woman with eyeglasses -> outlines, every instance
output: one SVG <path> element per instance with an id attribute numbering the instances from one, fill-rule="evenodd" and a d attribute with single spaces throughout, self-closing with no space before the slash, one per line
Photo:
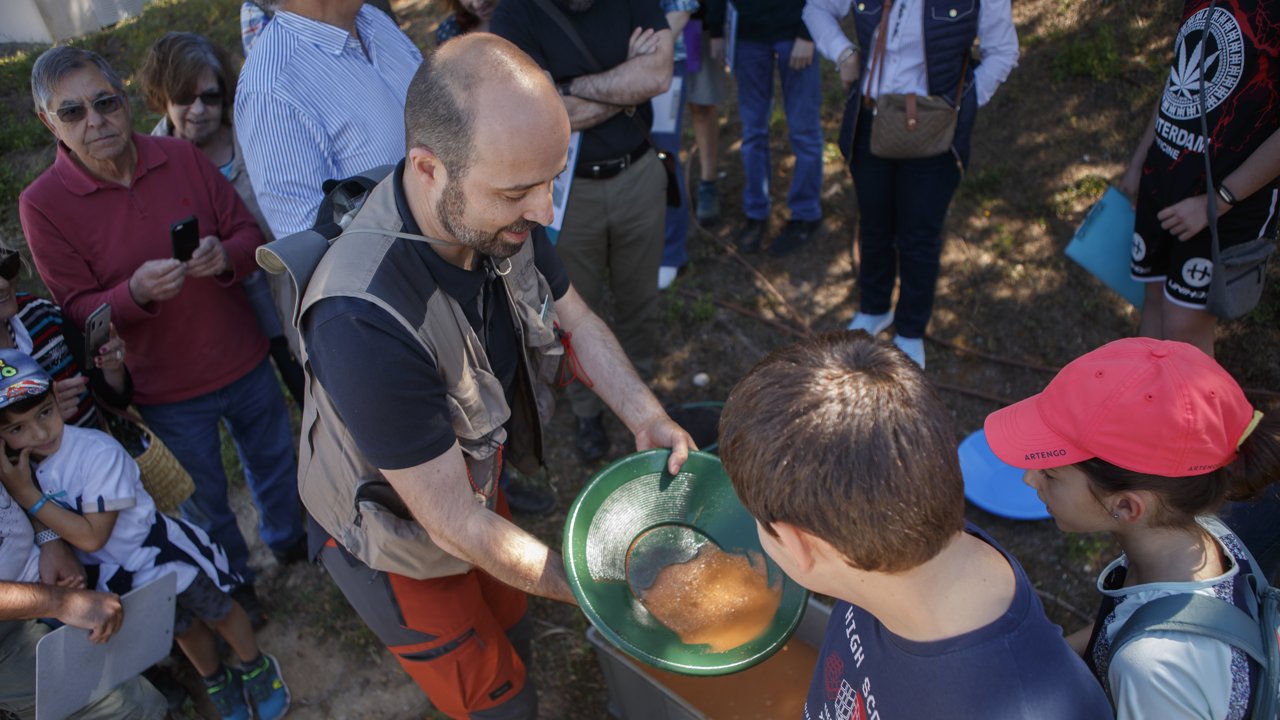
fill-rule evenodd
<path id="1" fill-rule="evenodd" d="M 23 259 L 18 251 L 0 247 L 0 319 L 6 331 L 0 334 L 0 348 L 13 348 L 33 357 L 54 380 L 55 399 L 63 420 L 81 427 L 101 428 L 95 398 L 114 407 L 127 407 L 133 388 L 124 364 L 125 344 L 112 327 L 110 339 L 92 359 L 86 358 L 83 334 L 72 322 L 65 322 L 61 307 L 48 300 L 16 289 Z"/>
<path id="2" fill-rule="evenodd" d="M 268 243 L 274 238 L 258 204 L 234 136 L 233 113 L 235 73 L 225 52 L 202 35 L 186 32 L 170 32 L 154 44 L 148 53 L 138 74 L 148 107 L 162 116 L 151 135 L 180 137 L 194 143 L 231 183 L 258 224 Z M 303 372 L 291 352 L 280 317 L 276 311 L 267 275 L 259 270 L 244 280 L 243 285 L 263 333 L 270 339 L 270 354 L 289 391 L 300 407 L 303 402 Z"/>

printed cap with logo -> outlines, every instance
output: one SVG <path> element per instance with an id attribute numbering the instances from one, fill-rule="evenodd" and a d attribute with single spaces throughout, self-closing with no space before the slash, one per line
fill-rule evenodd
<path id="1" fill-rule="evenodd" d="M 1041 393 L 987 416 L 984 429 L 991 448 L 1001 460 L 1018 468 L 1037 469 L 1059 467 L 1097 458 L 1130 471 L 1166 477 L 1182 477 L 1203 474 L 1227 465 L 1236 458 L 1238 442 L 1253 418 L 1254 410 L 1233 378 L 1209 356 L 1189 344 L 1143 338 L 1117 340 L 1082 356 L 1064 367 Z"/>
<path id="2" fill-rule="evenodd" d="M 51 376 L 30 356 L 14 349 L 0 349 L 0 408 L 6 407 L 20 400 L 42 394 L 48 391 L 52 384 Z"/>

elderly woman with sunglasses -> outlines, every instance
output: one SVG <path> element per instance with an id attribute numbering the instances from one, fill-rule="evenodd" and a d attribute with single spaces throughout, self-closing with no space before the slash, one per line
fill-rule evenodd
<path id="1" fill-rule="evenodd" d="M 55 400 L 64 421 L 83 427 L 99 428 L 99 417 L 94 397 L 114 407 L 127 407 L 133 390 L 124 364 L 125 344 L 112 327 L 110 340 L 99 349 L 92 359 L 85 357 L 85 345 L 82 333 L 74 324 L 65 322 L 61 308 L 48 300 L 15 289 L 22 266 L 21 256 L 17 251 L 0 247 L 0 319 L 7 332 L 0 333 L 0 348 L 13 348 L 33 357 L 54 380 Z"/>
<path id="2" fill-rule="evenodd" d="M 257 202 L 233 129 L 233 111 L 236 74 L 225 52 L 201 35 L 188 32 L 170 32 L 151 47 L 139 71 L 139 79 L 148 107 L 162 116 L 151 135 L 177 137 L 193 142 L 230 182 L 257 222 L 267 242 L 274 238 Z M 259 270 L 245 278 L 243 285 L 261 329 L 270 341 L 270 354 L 290 393 L 301 407 L 303 400 L 303 373 L 286 340 L 284 326 L 274 304 L 268 276 Z"/>
<path id="3" fill-rule="evenodd" d="M 253 253 L 265 238 L 232 186 L 192 142 L 134 134 L 123 82 L 100 55 L 65 45 L 45 51 L 32 66 L 32 93 L 37 115 L 58 141 L 56 160 L 19 197 L 19 214 L 37 269 L 71 321 L 80 325 L 102 303 L 110 304 L 115 327 L 129 345 L 135 404 L 145 420 L 195 480 L 196 490 L 181 510 L 226 550 L 232 569 L 252 584 L 248 548 L 228 501 L 219 430 L 224 421 L 234 440 L 258 511 L 260 535 L 279 560 L 288 561 L 305 555 L 305 539 L 296 481 L 297 469 L 287 406 L 267 357 L 269 345 L 239 284 L 257 268 Z M 170 229 L 193 220 L 199 227 L 200 243 L 188 261 L 174 257 Z"/>

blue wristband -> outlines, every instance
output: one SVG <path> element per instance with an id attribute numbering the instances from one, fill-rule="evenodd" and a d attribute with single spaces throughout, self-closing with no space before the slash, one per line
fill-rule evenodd
<path id="1" fill-rule="evenodd" d="M 56 500 L 57 497 L 65 496 L 65 491 L 60 491 L 56 493 L 45 493 L 27 512 L 31 517 L 35 517 L 41 508 L 50 500 Z"/>

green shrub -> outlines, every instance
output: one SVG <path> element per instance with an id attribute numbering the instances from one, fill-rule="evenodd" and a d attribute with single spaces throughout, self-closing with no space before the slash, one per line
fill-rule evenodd
<path id="1" fill-rule="evenodd" d="M 1120 54 L 1112 26 L 1104 25 L 1091 32 L 1080 32 L 1069 37 L 1055 59 L 1055 73 L 1058 79 L 1079 78 L 1106 81 L 1118 77 L 1122 69 Z"/>

